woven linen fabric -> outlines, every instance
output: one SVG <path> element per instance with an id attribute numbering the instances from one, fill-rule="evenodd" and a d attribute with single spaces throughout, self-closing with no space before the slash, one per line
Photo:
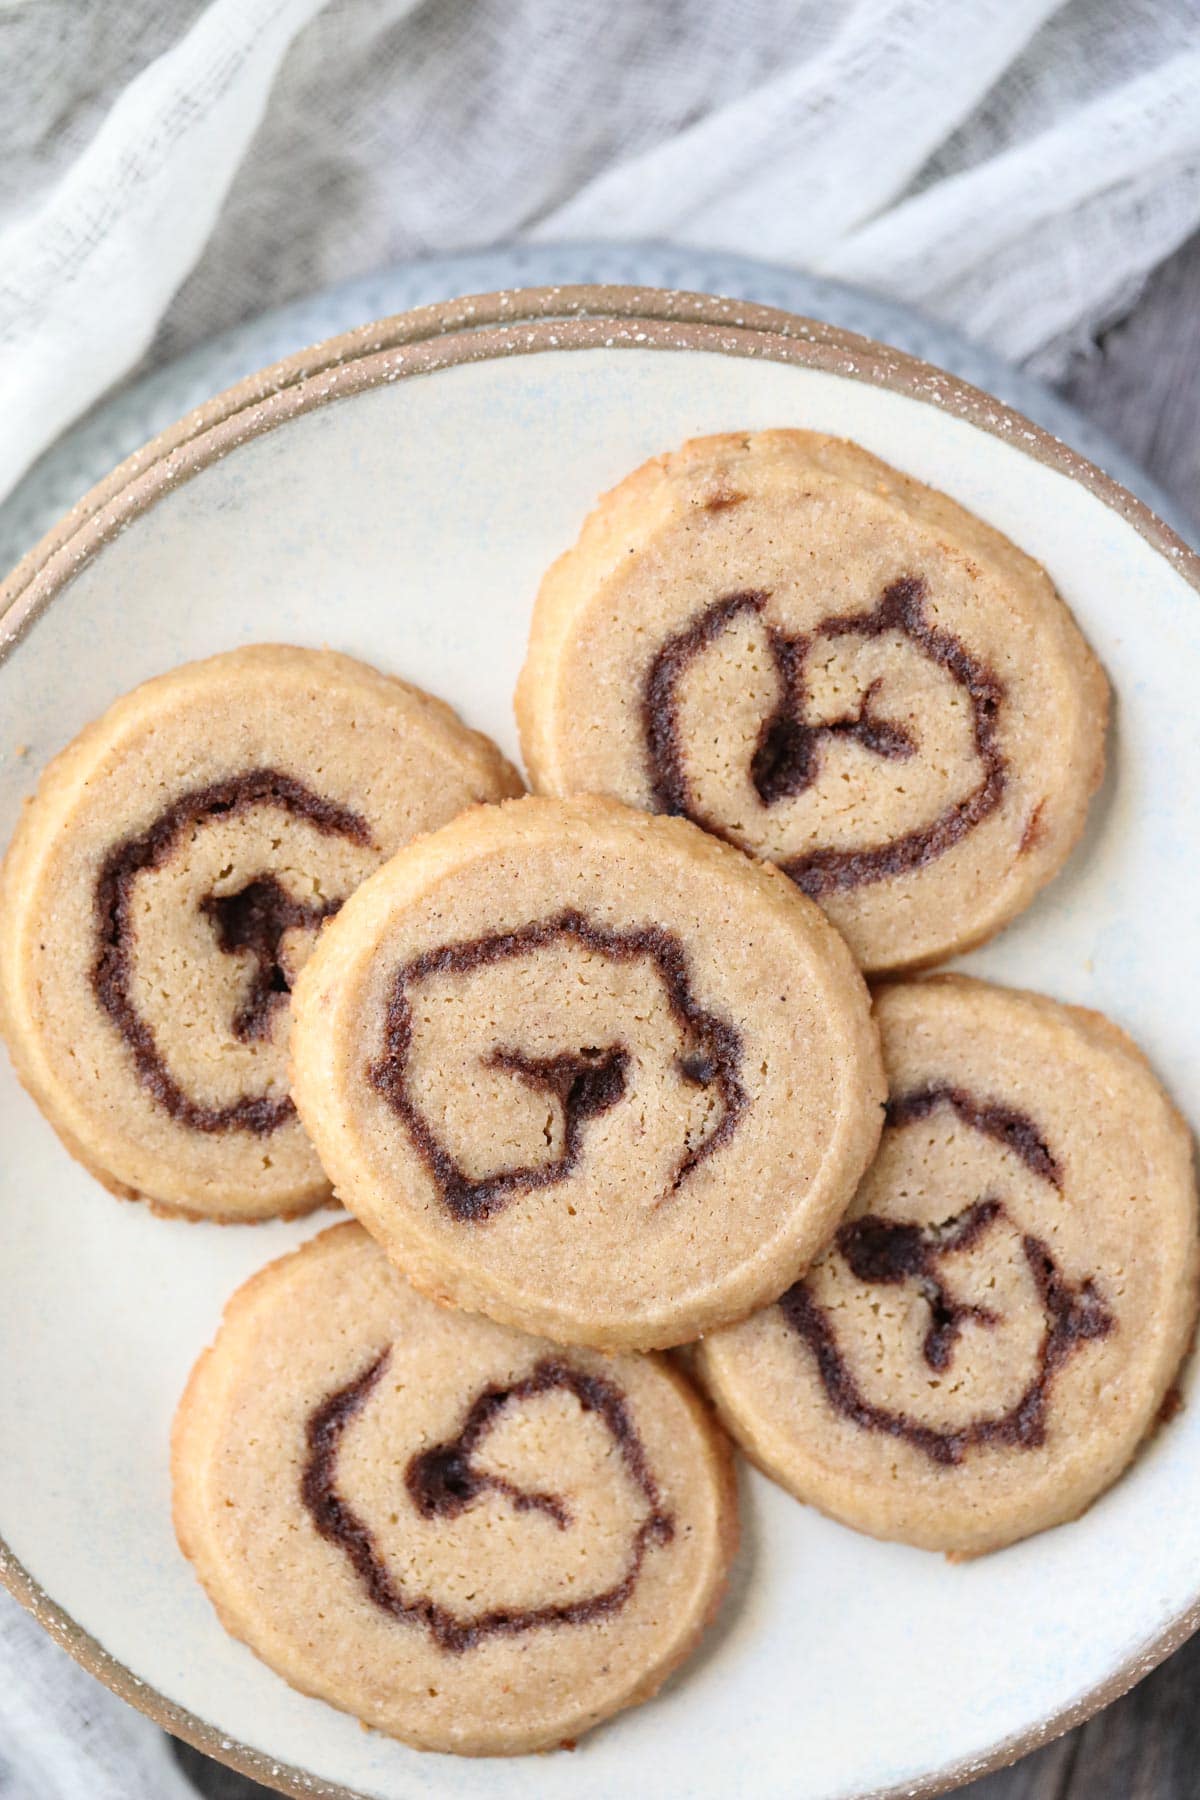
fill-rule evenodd
<path id="1" fill-rule="evenodd" d="M 619 6 L 531 0 L 0 0 L 0 496 L 56 435 L 116 381 L 274 303 L 391 262 L 512 240 L 657 239 L 766 257 L 875 288 L 925 308 L 1043 375 L 1054 376 L 1129 304 L 1150 270 L 1200 225 L 1200 26 L 1196 0 L 630 0 Z M 0 1597 L 0 1800 L 179 1800 L 191 1792 L 158 1731 L 85 1675 L 9 1600 Z"/>

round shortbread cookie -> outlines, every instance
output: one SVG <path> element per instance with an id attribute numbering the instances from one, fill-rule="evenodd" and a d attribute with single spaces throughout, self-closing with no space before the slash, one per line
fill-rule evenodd
<path id="1" fill-rule="evenodd" d="M 1197 1205 L 1189 1133 L 1134 1044 L 1101 1015 L 964 978 L 942 977 L 883 989 L 876 1002 L 891 1096 L 881 1150 L 830 1249 L 777 1305 L 703 1343 L 699 1372 L 748 1455 L 798 1497 L 866 1532 L 960 1555 L 984 1552 L 1075 1517 L 1120 1475 L 1160 1413 L 1190 1342 L 1197 1307 Z"/>
<path id="2" fill-rule="evenodd" d="M 523 800 L 475 811 L 406 849 L 363 886 L 323 936 L 296 989 L 292 1049 L 294 1099 L 339 1195 L 422 1290 L 555 1339 L 617 1349 L 675 1345 L 778 1296 L 828 1238 L 874 1151 L 882 1123 L 883 1074 L 866 990 L 846 948 L 820 912 L 782 878 L 685 823 L 638 814 L 607 800 Z"/>
<path id="3" fill-rule="evenodd" d="M 318 929 L 362 879 L 403 843 L 475 803 L 522 791 L 518 777 L 488 740 L 466 728 L 442 702 L 337 653 L 268 645 L 235 650 L 151 680 L 119 701 L 50 764 L 21 819 L 0 879 L 0 1019 L 19 1075 L 69 1149 L 112 1191 L 191 1216 L 243 1220 L 306 1210 L 329 1199 L 329 1184 L 296 1118 L 286 1083 L 288 992 Z"/>
<path id="4" fill-rule="evenodd" d="M 421 1748 L 485 1755 L 550 1748 L 651 1695 L 698 1641 L 720 1598 L 737 1538 L 736 1492 L 727 1442 L 682 1376 L 657 1359 L 570 1352 L 481 1319 L 440 1308 L 411 1289 L 359 1226 L 338 1225 L 260 1273 L 233 1297 L 214 1347 L 197 1364 L 176 1419 L 173 1454 L 176 1533 L 225 1625 L 293 1685 Z"/>
<path id="5" fill-rule="evenodd" d="M 868 972 L 927 964 L 996 932 L 1057 872 L 1082 829 L 1089 798 L 1102 775 L 1108 689 L 1102 672 L 1044 571 L 1006 539 L 943 495 L 907 478 L 852 443 L 795 430 L 701 438 L 644 465 L 604 498 L 541 585 L 515 707 L 532 785 L 546 794 L 603 793 L 653 811 L 682 815 L 777 865 L 827 910 Z"/>

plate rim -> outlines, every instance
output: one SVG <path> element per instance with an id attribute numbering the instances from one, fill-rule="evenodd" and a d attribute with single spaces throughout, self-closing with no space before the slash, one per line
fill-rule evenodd
<path id="1" fill-rule="evenodd" d="M 769 306 L 684 291 L 613 285 L 578 285 L 505 290 L 428 305 L 333 336 L 246 377 L 166 429 L 100 481 L 27 553 L 0 587 L 0 663 L 12 656 L 25 632 L 101 548 L 160 498 L 242 444 L 318 407 L 401 379 L 504 356 L 599 348 L 703 351 L 798 364 L 910 396 L 964 421 L 1078 483 L 1132 526 L 1200 595 L 1200 556 L 1143 502 L 1060 439 L 977 387 L 869 337 Z M 0 1536 L 0 1582 L 77 1662 L 121 1698 L 193 1747 L 294 1800 L 370 1800 L 368 1796 L 289 1765 L 229 1736 L 139 1679 L 46 1593 Z M 1200 1629 L 1199 1592 L 1160 1632 L 1079 1699 L 972 1757 L 935 1769 L 911 1782 L 859 1792 L 854 1800 L 924 1800 L 1005 1766 L 1078 1725 L 1124 1694 Z"/>

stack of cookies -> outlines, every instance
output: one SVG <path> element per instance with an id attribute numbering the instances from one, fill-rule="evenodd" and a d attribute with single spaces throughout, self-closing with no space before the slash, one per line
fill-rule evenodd
<path id="1" fill-rule="evenodd" d="M 482 1755 L 550 1748 L 653 1693 L 696 1644 L 718 1605 L 738 1536 L 731 1440 L 791 1494 L 859 1530 L 963 1558 L 1073 1519 L 1121 1473 L 1171 1401 L 1197 1313 L 1197 1208 L 1188 1131 L 1130 1039 L 1100 1015 L 957 975 L 911 976 L 998 931 L 1057 873 L 1079 836 L 1104 764 L 1106 678 L 1043 570 L 979 519 L 844 441 L 786 430 L 700 439 L 637 470 L 601 502 L 539 592 L 515 706 L 532 795 L 494 746 L 429 695 L 342 655 L 265 644 L 161 675 L 119 702 L 49 765 L 3 865 L 0 1019 L 20 1076 L 70 1150 L 112 1191 L 197 1220 L 254 1222 L 340 1202 L 355 1216 L 265 1268 L 234 1296 L 179 1405 L 173 1445 L 176 1532 L 225 1625 L 295 1686 L 419 1747 Z"/>

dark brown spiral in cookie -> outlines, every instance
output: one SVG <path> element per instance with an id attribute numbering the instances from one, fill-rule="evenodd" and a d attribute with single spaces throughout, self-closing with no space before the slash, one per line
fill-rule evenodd
<path id="1" fill-rule="evenodd" d="M 391 1350 L 385 1350 L 346 1386 L 333 1394 L 310 1414 L 306 1428 L 307 1455 L 301 1478 L 301 1496 L 319 1534 L 344 1551 L 372 1602 L 395 1619 L 423 1625 L 441 1650 L 459 1655 L 492 1634 L 515 1635 L 539 1628 L 585 1624 L 618 1612 L 632 1596 L 649 1548 L 670 1542 L 675 1530 L 622 1392 L 612 1380 L 557 1360 L 541 1360 L 527 1377 L 503 1387 L 487 1387 L 470 1403 L 457 1436 L 411 1457 L 403 1479 L 410 1503 L 423 1518 L 456 1517 L 485 1492 L 500 1493 L 517 1511 L 539 1511 L 564 1532 L 574 1525 L 566 1500 L 554 1493 L 526 1489 L 479 1468 L 474 1458 L 499 1418 L 515 1405 L 559 1389 L 572 1394 L 584 1413 L 595 1414 L 610 1434 L 625 1475 L 644 1499 L 646 1514 L 634 1534 L 624 1572 L 612 1586 L 582 1599 L 523 1609 L 490 1610 L 467 1616 L 457 1614 L 425 1595 L 406 1595 L 387 1570 L 370 1527 L 337 1488 L 338 1458 L 346 1427 L 360 1413 L 387 1366 Z"/>
<path id="2" fill-rule="evenodd" d="M 116 844 L 105 858 L 93 890 L 96 945 L 91 977 L 96 999 L 127 1045 L 142 1085 L 177 1122 L 206 1134 L 238 1129 L 266 1136 L 295 1113 L 289 1096 L 245 1095 L 225 1106 L 209 1106 L 187 1095 L 172 1074 L 158 1046 L 152 1026 L 140 1013 L 131 992 L 132 960 L 137 934 L 134 894 L 140 874 L 163 867 L 197 826 L 259 806 L 274 807 L 309 824 L 324 835 L 339 836 L 366 847 L 373 841 L 365 818 L 316 794 L 293 777 L 270 768 L 249 770 L 179 796 L 143 831 Z M 295 900 L 271 873 L 261 873 L 231 896 L 206 895 L 198 905 L 212 921 L 219 949 L 228 954 L 250 951 L 254 968 L 246 996 L 230 1024 L 232 1035 L 245 1042 L 267 1036 L 273 1009 L 285 999 L 291 983 L 279 957 L 283 933 L 297 926 L 314 928 L 339 909 L 340 898 L 314 903 Z"/>
<path id="3" fill-rule="evenodd" d="M 750 779 L 761 803 L 768 809 L 805 792 L 820 775 L 822 745 L 835 738 L 851 738 L 881 760 L 906 760 L 920 748 L 912 733 L 879 711 L 879 682 L 871 684 L 855 711 L 821 723 L 808 720 L 805 670 L 810 652 L 822 642 L 855 635 L 869 638 L 896 631 L 958 684 L 969 703 L 981 776 L 976 786 L 926 824 L 895 839 L 858 849 L 827 849 L 780 861 L 780 868 L 813 897 L 908 873 L 942 856 L 997 809 L 1005 792 L 1007 764 L 998 742 L 998 720 L 1005 692 L 996 675 L 952 634 L 932 623 L 925 612 L 926 584 L 921 576 L 907 575 L 889 584 L 873 610 L 828 616 L 806 634 L 790 635 L 769 621 L 765 627 L 779 690 L 775 710 L 762 724 L 751 761 Z M 763 616 L 771 595 L 755 588 L 720 597 L 659 648 L 646 675 L 641 710 L 653 800 L 658 811 L 686 816 L 713 833 L 739 841 L 719 820 L 705 816 L 693 793 L 679 717 L 678 685 L 687 668 L 740 617 Z"/>
<path id="4" fill-rule="evenodd" d="M 658 972 L 671 1015 L 684 1033 L 689 1049 L 677 1061 L 683 1080 L 711 1091 L 719 1109 L 717 1121 L 698 1145 L 684 1149 L 671 1176 L 670 1192 L 677 1191 L 696 1168 L 730 1140 L 750 1102 L 739 1078 L 741 1039 L 734 1025 L 700 1006 L 694 997 L 687 957 L 678 937 L 658 926 L 619 930 L 595 923 L 571 909 L 521 928 L 435 948 L 412 960 L 395 974 L 387 1003 L 382 1054 L 368 1069 L 370 1081 L 404 1123 L 448 1210 L 459 1220 L 486 1220 L 514 1195 L 565 1181 L 579 1164 L 587 1122 L 625 1098 L 631 1057 L 625 1045 L 591 1046 L 545 1058 L 530 1057 L 518 1048 L 499 1047 L 489 1062 L 556 1101 L 563 1119 L 562 1153 L 544 1162 L 506 1168 L 481 1178 L 468 1177 L 451 1155 L 411 1092 L 409 1070 L 413 1028 L 412 994 L 424 979 L 445 974 L 465 974 L 483 966 L 529 955 L 565 939 L 617 963 L 647 958 Z"/>
<path id="5" fill-rule="evenodd" d="M 861 1429 L 901 1438 L 940 1465 L 958 1465 L 970 1448 L 989 1443 L 1032 1449 L 1045 1443 L 1047 1411 L 1054 1377 L 1082 1343 L 1109 1335 L 1117 1322 L 1091 1277 L 1075 1285 L 1060 1271 L 1048 1245 L 1032 1233 L 1021 1232 L 1021 1249 L 1044 1314 L 1045 1326 L 1033 1374 L 1015 1404 L 999 1414 L 977 1418 L 956 1429 L 934 1429 L 900 1411 L 876 1405 L 865 1394 L 840 1349 L 831 1314 L 817 1302 L 809 1278 L 796 1283 L 779 1303 L 785 1320 L 811 1351 L 826 1395 L 834 1410 Z M 914 1282 L 928 1308 L 929 1322 L 921 1350 L 926 1364 L 939 1373 L 949 1368 L 965 1321 L 990 1330 L 1002 1321 L 990 1307 L 959 1302 L 939 1272 L 944 1256 L 973 1246 L 1001 1221 L 1021 1230 L 1000 1199 L 989 1194 L 944 1221 L 929 1225 L 866 1214 L 841 1226 L 834 1247 L 860 1282 L 877 1286 Z M 1061 1168 L 1030 1117 L 996 1101 L 981 1101 L 954 1083 L 925 1086 L 888 1104 L 888 1127 L 901 1129 L 926 1117 L 939 1106 L 949 1106 L 964 1123 L 1014 1152 L 1037 1177 L 1061 1189 Z"/>

